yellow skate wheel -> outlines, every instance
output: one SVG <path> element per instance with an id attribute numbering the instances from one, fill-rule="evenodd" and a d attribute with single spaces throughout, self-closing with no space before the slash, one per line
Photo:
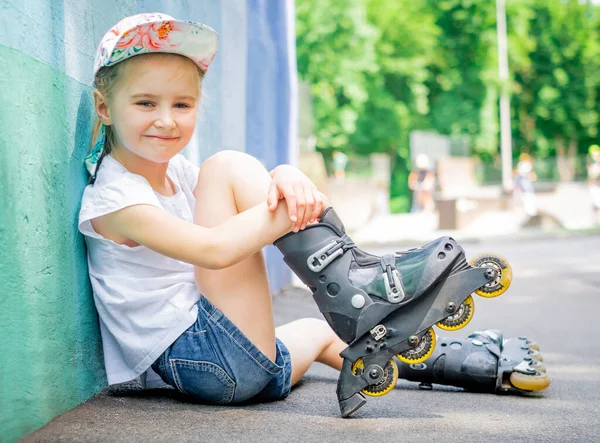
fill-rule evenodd
<path id="1" fill-rule="evenodd" d="M 528 356 L 535 360 L 539 362 L 543 362 L 543 358 L 542 354 L 538 351 L 534 350 L 530 350 L 528 354 Z"/>
<path id="2" fill-rule="evenodd" d="M 540 351 L 540 347 L 538 343 L 531 341 L 528 340 L 527 342 L 527 346 L 531 349 L 533 350 Z"/>
<path id="3" fill-rule="evenodd" d="M 474 291 L 478 295 L 487 298 L 491 298 L 496 297 L 504 293 L 508 288 L 512 281 L 512 268 L 506 259 L 497 254 L 483 253 L 471 258 L 470 265 L 475 268 L 492 268 L 496 271 L 497 275 L 495 279 Z"/>
<path id="4" fill-rule="evenodd" d="M 451 331 L 460 329 L 467 325 L 471 320 L 474 314 L 474 301 L 471 295 L 469 295 L 460 306 L 458 310 L 453 314 L 438 322 L 436 324 L 439 328 L 444 330 Z"/>
<path id="5" fill-rule="evenodd" d="M 398 368 L 396 362 L 391 358 L 383 369 L 384 374 L 381 380 L 375 385 L 368 386 L 360 391 L 366 395 L 376 397 L 385 395 L 391 391 L 397 383 L 399 374 Z M 354 375 L 361 375 L 364 370 L 364 364 L 362 358 L 358 358 L 352 366 L 352 371 Z"/>
<path id="6" fill-rule="evenodd" d="M 516 388 L 527 391 L 539 391 L 547 388 L 550 384 L 550 380 L 548 376 L 544 373 L 540 373 L 533 375 L 528 375 L 517 372 L 513 372 L 510 376 L 510 383 Z"/>
<path id="7" fill-rule="evenodd" d="M 425 333 L 416 347 L 405 351 L 396 355 L 399 360 L 405 363 L 410 364 L 422 363 L 430 357 L 434 350 L 436 345 L 436 335 L 433 328 L 429 328 L 426 333 Z"/>
<path id="8" fill-rule="evenodd" d="M 532 368 L 541 373 L 545 373 L 548 371 L 547 370 L 546 366 L 542 363 L 536 360 L 532 360 L 529 365 Z"/>

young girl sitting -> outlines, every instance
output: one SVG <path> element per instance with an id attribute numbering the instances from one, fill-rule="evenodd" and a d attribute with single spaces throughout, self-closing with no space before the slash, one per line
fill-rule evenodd
<path id="1" fill-rule="evenodd" d="M 343 365 L 339 354 L 345 346 L 324 320 L 302 319 L 275 329 L 268 278 L 261 249 L 288 232 L 303 230 L 309 223 L 317 221 L 328 204 L 325 196 L 298 170 L 285 164 L 269 172 L 254 158 L 241 152 L 225 151 L 208 158 L 199 169 L 179 154 L 190 141 L 196 124 L 203 78 L 216 52 L 218 37 L 213 29 L 197 23 L 176 20 L 163 14 L 141 14 L 124 19 L 106 33 L 99 47 L 94 66 L 94 99 L 98 120 L 95 127 L 92 152 L 85 161 L 92 178 L 83 195 L 78 227 L 85 236 L 88 249 L 89 273 L 100 322 L 108 384 L 130 381 L 152 367 L 165 382 L 186 393 L 212 403 L 233 403 L 251 399 L 272 400 L 284 398 L 314 360 L 339 369 Z"/>

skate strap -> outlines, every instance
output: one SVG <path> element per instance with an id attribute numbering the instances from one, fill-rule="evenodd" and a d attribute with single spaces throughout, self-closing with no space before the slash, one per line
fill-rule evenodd
<path id="1" fill-rule="evenodd" d="M 333 240 L 325 246 L 309 256 L 307 262 L 308 267 L 314 272 L 319 272 L 327 266 L 338 257 L 342 256 L 348 250 L 356 248 L 356 245 L 347 234 L 345 234 L 337 239 Z"/>
<path id="2" fill-rule="evenodd" d="M 380 257 L 380 263 L 383 270 L 382 276 L 385 285 L 387 298 L 390 303 L 399 303 L 405 298 L 405 294 L 403 288 L 399 271 L 397 269 L 395 260 L 396 258 L 394 254 L 385 254 Z"/>
<path id="3" fill-rule="evenodd" d="M 392 274 L 390 274 L 394 271 L 397 271 L 395 260 L 395 255 L 393 254 L 385 254 L 380 257 L 380 262 L 381 266 L 385 273 L 387 273 L 388 277 L 390 280 L 390 284 L 392 284 Z"/>
<path id="4" fill-rule="evenodd" d="M 344 234 L 341 238 L 340 236 L 339 242 L 343 242 L 343 246 L 342 246 L 345 251 L 351 249 L 356 248 L 356 245 L 352 239 L 346 234 Z"/>

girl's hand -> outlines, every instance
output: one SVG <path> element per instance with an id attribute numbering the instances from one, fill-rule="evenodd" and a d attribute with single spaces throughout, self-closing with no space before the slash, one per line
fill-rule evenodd
<path id="1" fill-rule="evenodd" d="M 298 169 L 289 165 L 280 165 L 273 170 L 270 174 L 273 179 L 269 189 L 267 202 L 270 211 L 274 211 L 277 207 L 280 199 L 285 199 L 287 204 L 289 217 L 293 224 L 291 229 L 295 232 L 305 229 L 308 223 L 312 223 L 317 220 L 328 203 L 327 199 L 310 180 L 307 176 Z"/>

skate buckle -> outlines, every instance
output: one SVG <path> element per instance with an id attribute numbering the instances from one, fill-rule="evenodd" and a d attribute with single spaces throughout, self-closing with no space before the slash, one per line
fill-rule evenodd
<path id="1" fill-rule="evenodd" d="M 308 267 L 314 272 L 319 272 L 331 263 L 335 259 L 339 256 L 343 255 L 344 251 L 340 245 L 336 250 L 332 252 L 328 255 L 327 252 L 338 246 L 339 243 L 334 240 L 313 254 L 308 257 L 307 262 Z"/>
<path id="2" fill-rule="evenodd" d="M 387 298 L 390 303 L 399 303 L 405 298 L 405 294 L 402 286 L 399 273 L 397 269 L 393 269 L 391 272 L 392 280 L 391 285 L 388 277 L 388 273 L 384 272 L 382 276 L 385 286 Z"/>
<path id="3" fill-rule="evenodd" d="M 371 336 L 372 336 L 374 340 L 378 341 L 387 335 L 387 330 L 385 326 L 380 324 L 370 330 Z"/>

